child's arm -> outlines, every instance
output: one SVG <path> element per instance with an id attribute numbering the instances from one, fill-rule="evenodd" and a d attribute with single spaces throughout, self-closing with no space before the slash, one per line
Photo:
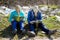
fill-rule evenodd
<path id="1" fill-rule="evenodd" d="M 13 21 L 13 12 L 11 12 L 11 13 L 8 20 L 9 22 Z"/>

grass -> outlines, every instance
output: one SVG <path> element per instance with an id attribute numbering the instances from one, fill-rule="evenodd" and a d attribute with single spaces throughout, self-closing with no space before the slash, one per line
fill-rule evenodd
<path id="1" fill-rule="evenodd" d="M 60 29 L 60 22 L 56 21 L 57 20 L 53 18 L 56 18 L 53 16 L 51 17 L 50 17 L 46 19 L 43 20 L 43 22 L 48 29 L 52 30 L 57 29 L 57 30 Z M 55 35 L 54 33 L 54 37 L 60 37 L 60 33 L 58 31 Z M 39 35 L 43 37 L 46 36 L 44 34 L 39 32 Z"/>
<path id="2" fill-rule="evenodd" d="M 60 24 L 59 26 L 60 22 L 59 23 L 57 22 L 55 17 L 54 16 L 52 17 L 47 18 L 49 19 L 44 19 L 44 23 L 49 29 L 53 29 L 56 28 L 56 29 L 60 28 Z"/>
<path id="3" fill-rule="evenodd" d="M 60 12 L 58 12 L 57 15 L 60 16 Z"/>
<path id="4" fill-rule="evenodd" d="M 48 6 L 49 8 L 54 9 L 59 8 L 59 6 L 57 5 L 39 5 L 39 7 L 41 7 Z"/>

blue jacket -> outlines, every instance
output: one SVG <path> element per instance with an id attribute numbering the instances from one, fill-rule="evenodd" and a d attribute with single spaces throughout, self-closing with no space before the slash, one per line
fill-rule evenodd
<path id="1" fill-rule="evenodd" d="M 16 11 L 12 11 L 14 12 L 11 12 L 9 19 L 9 23 L 10 22 L 13 20 L 15 20 L 15 17 L 18 16 L 18 13 Z M 20 11 L 19 16 L 22 17 L 24 17 L 24 12 L 22 11 Z"/>
<path id="2" fill-rule="evenodd" d="M 28 13 L 28 18 L 27 19 L 29 24 L 31 22 L 29 21 L 34 21 L 35 20 L 34 11 L 32 10 L 31 9 Z M 36 19 L 38 20 L 42 20 L 42 18 L 41 11 L 40 13 L 38 10 Z"/>

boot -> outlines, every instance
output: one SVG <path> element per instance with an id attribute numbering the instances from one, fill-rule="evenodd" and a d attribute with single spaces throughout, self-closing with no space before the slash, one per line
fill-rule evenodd
<path id="1" fill-rule="evenodd" d="M 35 37 L 35 35 L 36 35 L 34 31 L 28 31 L 27 33 L 29 37 Z"/>
<path id="2" fill-rule="evenodd" d="M 57 30 L 53 30 L 49 32 L 47 33 L 49 34 L 45 34 L 48 36 L 49 36 L 49 37 L 57 32 Z"/>
<path id="3" fill-rule="evenodd" d="M 16 29 L 11 32 L 14 34 L 18 33 L 17 32 L 17 29 Z"/>

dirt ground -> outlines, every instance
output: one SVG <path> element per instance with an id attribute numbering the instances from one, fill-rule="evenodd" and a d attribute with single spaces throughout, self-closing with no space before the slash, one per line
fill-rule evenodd
<path id="1" fill-rule="evenodd" d="M 18 38 L 14 39 L 6 38 L 1 38 L 0 40 L 51 40 L 46 37 L 42 37 L 42 38 L 38 36 L 37 36 L 33 38 L 28 38 L 24 37 L 21 39 L 16 39 Z M 56 38 L 53 38 L 53 40 L 60 40 L 60 37 Z"/>

